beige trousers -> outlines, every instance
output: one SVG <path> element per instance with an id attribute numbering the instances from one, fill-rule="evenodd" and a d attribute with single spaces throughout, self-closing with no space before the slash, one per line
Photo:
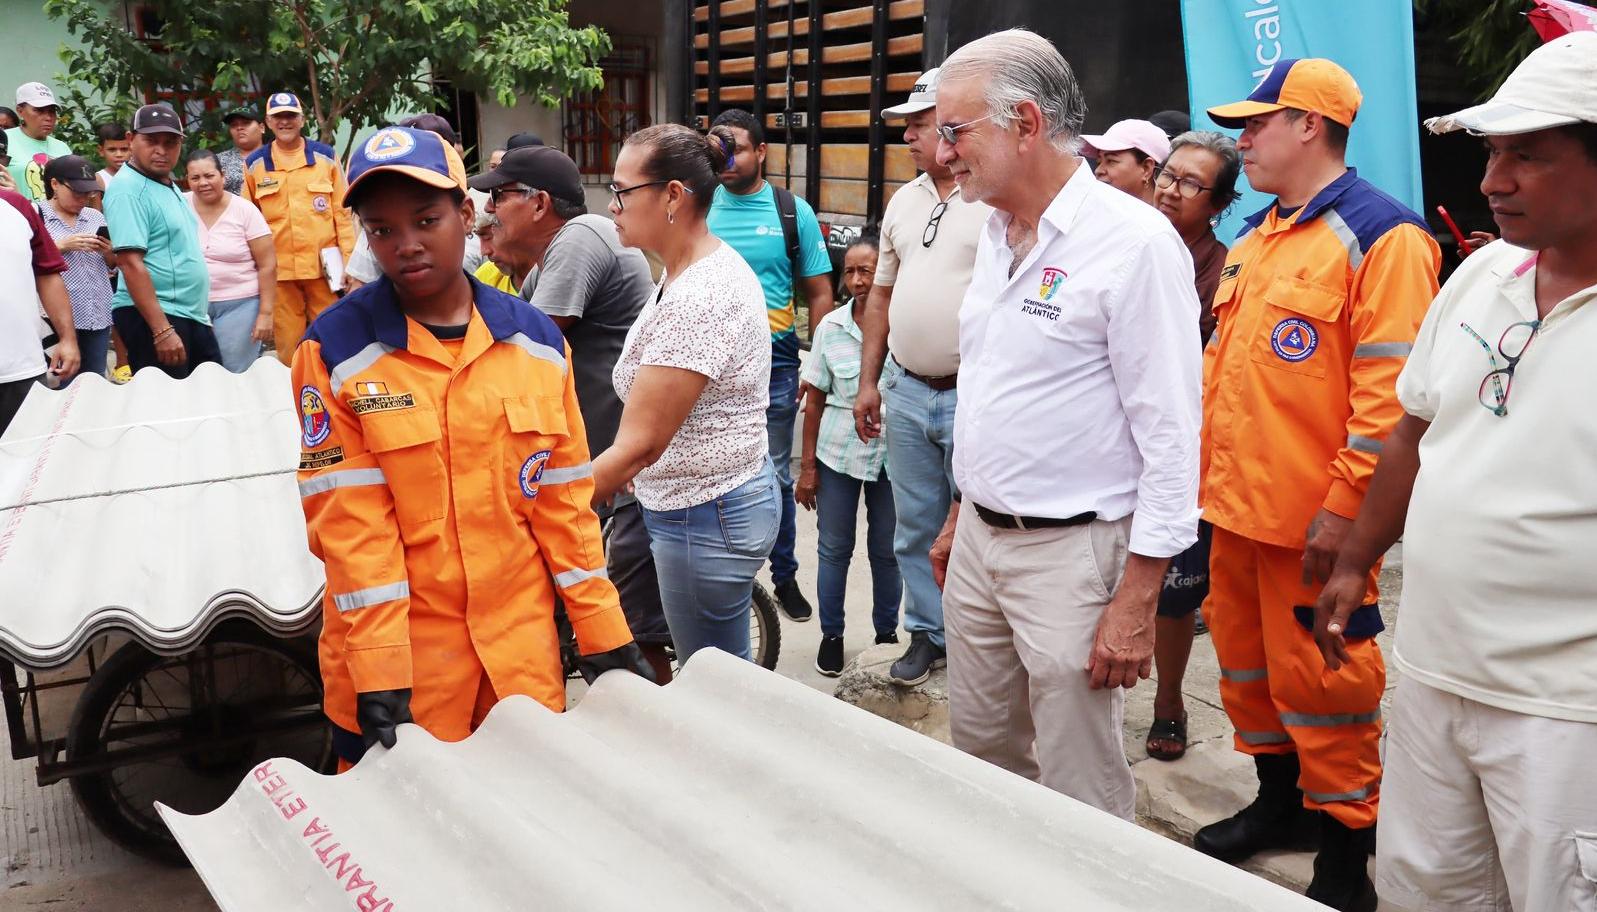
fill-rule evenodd
<path id="1" fill-rule="evenodd" d="M 943 598 L 947 644 L 952 741 L 957 748 L 1126 820 L 1133 818 L 1136 789 L 1122 745 L 1123 695 L 1120 689 L 1092 690 L 1085 669 L 1100 619 L 1122 574 L 1131 519 L 1025 532 L 990 528 L 968 503 L 960 512 Z"/>
<path id="2" fill-rule="evenodd" d="M 1376 884 L 1383 910 L 1427 912 L 1568 912 L 1597 910 L 1597 778 L 1591 770 L 1597 754 L 1597 724 L 1545 718 L 1496 708 L 1404 678 L 1398 683 L 1384 734 L 1384 772 L 1377 836 Z"/>

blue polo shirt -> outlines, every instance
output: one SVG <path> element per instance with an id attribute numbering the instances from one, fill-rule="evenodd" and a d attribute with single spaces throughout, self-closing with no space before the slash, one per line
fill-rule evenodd
<path id="1" fill-rule="evenodd" d="M 794 305 L 795 281 L 771 184 L 765 181 L 759 191 L 745 195 L 732 194 L 723 186 L 717 186 L 707 220 L 710 231 L 738 252 L 757 275 L 764 291 L 772 342 L 772 368 L 797 368 L 799 364 L 799 341 L 795 331 L 796 310 Z M 804 278 L 831 272 L 831 263 L 817 219 L 810 205 L 801 197 L 795 197 L 800 265 Z"/>
<path id="2" fill-rule="evenodd" d="M 113 246 L 116 251 L 142 251 L 162 311 L 169 315 L 188 318 L 210 326 L 208 311 L 209 282 L 195 213 L 175 184 L 151 179 L 130 162 L 111 181 L 104 194 L 103 208 Z M 120 283 L 113 300 L 113 309 L 134 306 L 125 281 Z"/>

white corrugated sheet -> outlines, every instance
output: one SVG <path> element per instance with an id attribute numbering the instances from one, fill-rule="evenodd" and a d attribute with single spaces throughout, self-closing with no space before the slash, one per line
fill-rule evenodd
<path id="1" fill-rule="evenodd" d="M 415 726 L 403 726 L 395 750 L 374 749 L 351 773 L 327 778 L 286 760 L 261 763 L 221 809 L 195 818 L 160 809 L 223 911 L 361 910 L 365 912 L 672 909 L 695 910 L 1119 910 L 1187 912 L 1324 910 L 1305 898 L 746 662 L 708 649 L 696 655 L 679 680 L 661 689 L 625 672 L 606 674 L 573 711 L 559 716 L 524 696 L 501 701 L 478 732 L 462 743 L 443 744 Z"/>
<path id="2" fill-rule="evenodd" d="M 149 368 L 121 387 L 95 376 L 82 377 L 63 391 L 34 389 L 0 441 L 0 655 L 31 668 L 49 668 L 68 662 L 92 637 L 120 629 L 162 653 L 184 652 L 225 617 L 246 616 L 275 632 L 292 633 L 313 625 L 320 611 L 321 565 L 308 550 L 295 479 L 298 419 L 288 369 L 267 357 L 239 376 L 208 363 L 181 382 Z"/>

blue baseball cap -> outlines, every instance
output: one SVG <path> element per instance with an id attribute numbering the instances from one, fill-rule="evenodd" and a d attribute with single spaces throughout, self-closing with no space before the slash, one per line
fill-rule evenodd
<path id="1" fill-rule="evenodd" d="M 455 149 L 440 136 L 430 131 L 403 127 L 385 127 L 356 148 L 348 167 L 345 206 L 354 207 L 358 191 L 368 177 L 374 174 L 390 171 L 402 174 L 426 185 L 446 190 L 458 190 L 464 193 L 467 187 L 465 169 Z"/>
<path id="2" fill-rule="evenodd" d="M 266 107 L 266 114 L 270 115 L 287 112 L 303 114 L 303 107 L 296 94 L 285 92 L 279 92 L 271 95 L 268 99 Z"/>

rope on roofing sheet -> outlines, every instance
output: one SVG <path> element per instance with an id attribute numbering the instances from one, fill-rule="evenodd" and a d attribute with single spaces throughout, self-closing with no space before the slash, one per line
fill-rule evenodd
<path id="1" fill-rule="evenodd" d="M 28 507 L 80 500 L 150 492 L 226 482 L 296 474 L 296 468 L 250 473 L 133 488 L 94 492 L 89 492 L 39 500 L 25 500 L 20 503 L 0 507 L 0 511 L 17 510 Z M 6 538 L 0 539 L 0 559 L 3 559 L 5 546 L 9 544 L 9 540 L 12 529 L 21 513 L 13 514 L 13 520 L 7 524 Z M 31 486 L 24 491 L 24 497 L 31 490 Z"/>

